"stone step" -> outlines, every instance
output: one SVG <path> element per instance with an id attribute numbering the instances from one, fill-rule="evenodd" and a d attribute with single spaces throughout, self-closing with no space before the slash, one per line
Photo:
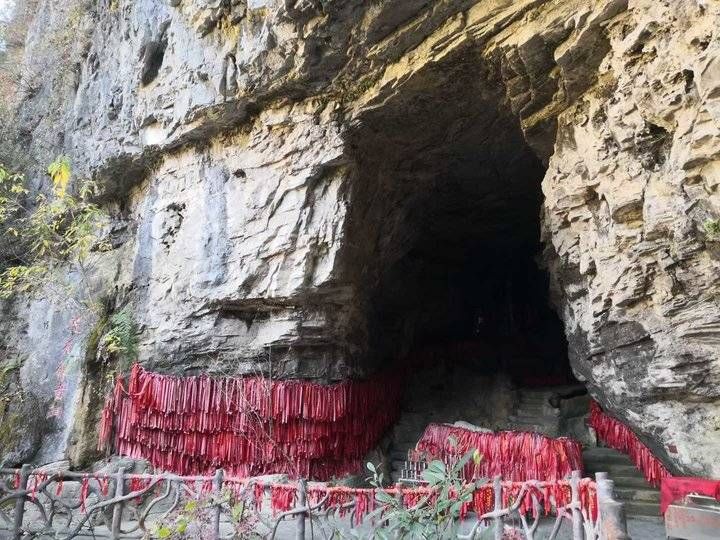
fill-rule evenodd
<path id="1" fill-rule="evenodd" d="M 408 450 L 405 450 L 394 448 L 390 451 L 390 457 L 391 461 L 405 461 L 407 458 L 409 447 Z"/>
<path id="2" fill-rule="evenodd" d="M 639 516 L 660 517 L 660 503 L 644 502 L 634 501 L 632 502 L 625 502 L 625 509 L 628 516 Z"/>
<path id="3" fill-rule="evenodd" d="M 585 461 L 585 468 L 587 473 L 603 472 L 607 472 L 611 479 L 616 477 L 637 478 L 645 479 L 642 474 L 633 464 L 596 463 L 589 464 Z"/>
<path id="4" fill-rule="evenodd" d="M 531 429 L 534 431 L 550 431 L 557 432 L 559 427 L 558 423 L 552 420 L 545 421 L 537 419 L 523 418 L 518 418 L 510 417 L 508 422 L 510 425 L 522 427 L 524 429 Z"/>
<path id="5" fill-rule="evenodd" d="M 537 405 L 541 406 L 548 402 L 551 396 L 526 396 L 524 395 L 520 397 L 519 402 L 520 404 Z"/>
<path id="6" fill-rule="evenodd" d="M 550 427 L 546 426 L 541 426 L 525 424 L 511 424 L 504 428 L 505 430 L 514 431 L 537 433 L 545 435 L 551 437 L 558 437 L 558 432 L 557 428 Z"/>
<path id="7" fill-rule="evenodd" d="M 599 456 L 622 456 L 627 457 L 627 455 L 615 449 L 602 446 L 597 446 L 588 448 L 583 452 L 590 455 Z"/>
<path id="8" fill-rule="evenodd" d="M 394 471 L 400 471 L 404 468 L 405 464 L 405 460 L 404 459 L 402 460 L 392 460 L 391 463 L 391 470 Z"/>
<path id="9" fill-rule="evenodd" d="M 542 416 L 544 413 L 544 409 L 541 405 L 527 404 L 521 404 L 517 409 L 517 413 L 523 412 L 528 413 L 531 415 L 537 415 Z"/>
<path id="10" fill-rule="evenodd" d="M 527 430 L 533 430 L 541 429 L 545 426 L 534 421 L 522 421 L 512 418 L 508 418 L 508 425 L 513 426 L 513 428 Z"/>
<path id="11" fill-rule="evenodd" d="M 583 454 L 583 460 L 588 466 L 603 465 L 633 465 L 633 463 L 628 456 L 620 454 L 613 456 L 603 456 L 589 455 L 586 451 Z"/>
<path id="12" fill-rule="evenodd" d="M 557 418 L 553 416 L 534 416 L 526 415 L 517 414 L 511 415 L 508 419 L 511 421 L 516 421 L 524 423 L 534 423 L 540 425 L 553 425 L 557 424 Z"/>
<path id="13" fill-rule="evenodd" d="M 614 477 L 609 477 L 613 480 L 616 489 L 632 488 L 647 489 L 651 487 L 643 477 L 622 477 L 618 476 Z"/>
<path id="14" fill-rule="evenodd" d="M 557 392 L 558 388 L 548 387 L 540 387 L 542 388 L 534 387 L 529 388 L 524 388 L 519 390 L 521 395 L 550 395 Z"/>
<path id="15" fill-rule="evenodd" d="M 525 400 L 521 400 L 518 404 L 518 408 L 528 408 L 536 410 L 543 410 L 548 402 L 545 400 L 535 400 L 529 401 Z"/>
<path id="16" fill-rule="evenodd" d="M 645 502 L 659 503 L 661 496 L 659 490 L 645 489 L 615 488 L 615 495 L 618 500 L 622 501 Z"/>

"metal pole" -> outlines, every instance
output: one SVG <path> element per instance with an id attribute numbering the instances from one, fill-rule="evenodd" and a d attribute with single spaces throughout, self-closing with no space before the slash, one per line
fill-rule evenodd
<path id="1" fill-rule="evenodd" d="M 580 508 L 579 485 L 581 476 L 579 471 L 573 471 L 571 477 L 570 486 L 571 484 L 571 492 L 572 526 L 573 540 L 583 540 L 584 536 L 583 531 L 583 520 Z"/>
<path id="2" fill-rule="evenodd" d="M 223 474 L 223 469 L 217 469 L 213 481 L 213 490 L 217 498 L 214 502 L 213 513 L 213 523 L 212 536 L 213 540 L 219 540 L 220 536 L 221 501 L 222 496 Z"/>
<path id="3" fill-rule="evenodd" d="M 13 533 L 13 540 L 20 540 L 23 534 L 22 523 L 23 525 L 24 509 L 26 496 L 22 496 L 17 498 L 15 502 Z M 24 492 L 27 488 L 31 471 L 31 467 L 28 463 L 21 466 L 18 490 Z"/>
<path id="4" fill-rule="evenodd" d="M 296 525 L 296 540 L 305 540 L 306 515 L 305 511 L 296 515 L 297 522 Z M 304 479 L 300 479 L 298 482 L 298 497 L 297 504 L 299 509 L 305 508 L 307 503 L 306 490 L 306 483 Z"/>
<path id="5" fill-rule="evenodd" d="M 113 512 L 111 528 L 111 538 L 114 540 L 120 539 L 123 508 L 124 504 L 123 502 L 116 502 L 113 507 Z M 120 467 L 115 475 L 116 479 L 114 497 L 116 498 L 124 496 L 124 478 L 125 468 Z"/>
<path id="6" fill-rule="evenodd" d="M 499 514 L 502 509 L 502 481 L 500 475 L 495 476 L 493 481 L 494 501 L 494 511 Z M 503 516 L 497 515 L 493 518 L 494 524 L 494 540 L 502 540 L 504 529 Z"/>

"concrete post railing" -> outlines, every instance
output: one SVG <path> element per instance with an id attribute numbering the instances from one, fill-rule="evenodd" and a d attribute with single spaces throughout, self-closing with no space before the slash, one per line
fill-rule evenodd
<path id="1" fill-rule="evenodd" d="M 495 476 L 493 481 L 494 501 L 494 510 L 497 514 L 493 520 L 494 522 L 494 540 L 502 540 L 504 532 L 504 522 L 500 513 L 502 510 L 502 481 L 501 476 Z"/>
<path id="2" fill-rule="evenodd" d="M 26 497 L 18 497 L 15 502 L 13 526 L 13 540 L 20 540 L 23 535 L 23 521 L 25 510 L 25 501 Z M 27 490 L 29 478 L 32 470 L 30 465 L 26 464 L 22 466 L 19 475 L 19 481 L 18 490 L 23 491 Z"/>
<path id="3" fill-rule="evenodd" d="M 608 478 L 607 472 L 600 472 L 596 474 L 597 495 L 599 518 L 599 540 L 630 540 L 627 530 L 627 525 L 624 504 L 614 499 L 614 482 Z"/>
<path id="4" fill-rule="evenodd" d="M 580 472 L 576 470 L 572 472 L 570 481 L 571 491 L 572 532 L 573 538 L 582 540 L 584 536 L 583 529 L 583 518 L 580 506 Z"/>
<path id="5" fill-rule="evenodd" d="M 121 530 L 123 507 L 123 503 L 118 503 L 113 506 L 113 513 L 111 525 L 111 539 L 116 540 L 120 539 Z M 114 496 L 117 498 L 124 496 L 124 475 L 125 469 L 121 467 L 115 475 L 115 489 Z"/>
<path id="6" fill-rule="evenodd" d="M 210 539 L 221 540 L 221 522 L 224 500 L 223 491 L 225 483 L 243 480 L 225 477 L 223 470 L 218 469 L 213 476 L 180 477 L 172 474 L 127 474 L 124 468 L 120 468 L 117 472 L 104 478 L 103 482 L 115 481 L 112 496 L 92 504 L 66 539 L 72 538 L 78 535 L 83 524 L 97 511 L 113 511 L 109 529 L 110 538 L 118 540 L 139 527 L 122 529 L 124 511 L 127 504 L 157 486 L 158 482 L 166 481 L 168 486 L 162 498 L 169 496 L 171 487 L 186 481 L 212 485 L 211 502 L 209 509 Z M 585 514 L 581 502 L 581 476 L 579 471 L 573 471 L 569 484 L 571 497 L 568 505 L 558 509 L 556 524 L 549 538 L 555 538 L 561 523 L 570 519 L 573 540 L 584 540 L 587 532 L 588 538 L 603 540 L 630 540 L 627 529 L 624 505 L 614 499 L 613 483 L 606 473 L 597 473 L 595 483 L 597 494 L 598 521 Z M 2 469 L 3 474 L 16 474 L 16 488 L 6 495 L 5 500 L 15 498 L 13 521 L 13 540 L 21 540 L 27 531 L 23 529 L 23 520 L 29 519 L 25 514 L 25 504 L 29 496 L 35 497 L 35 489 L 45 490 L 50 481 L 72 480 L 82 482 L 86 490 L 88 480 L 92 478 L 100 482 L 97 476 L 90 473 L 65 472 L 53 477 L 33 472 L 28 464 L 19 469 Z M 481 521 L 491 521 L 494 540 L 503 539 L 506 518 L 518 512 L 524 496 L 541 483 L 530 481 L 517 492 L 506 509 L 503 505 L 503 484 L 501 476 L 494 476 L 492 483 L 494 499 L 493 510 L 480 516 L 471 533 L 467 535 L 460 534 L 457 538 L 472 539 Z M 306 533 L 306 523 L 309 518 L 312 527 L 313 511 L 321 507 L 322 502 L 316 502 L 314 508 L 309 502 L 306 480 L 298 480 L 294 507 L 277 517 L 273 536 L 283 519 L 295 519 L 295 539 L 304 540 Z M 529 528 L 521 515 L 527 539 L 534 538 L 536 524 Z M 145 481 L 145 487 L 140 489 L 133 487 L 127 489 L 126 482 Z M 33 474 L 37 474 L 33 490 L 28 490 L 29 479 Z M 402 506 L 403 490 L 399 489 L 394 493 Z M 144 521 L 147 515 L 142 515 L 138 525 L 145 531 Z M 342 507 L 343 511 L 351 506 L 346 503 Z M 146 512 L 158 501 L 152 501 Z M 537 509 L 538 502 L 534 499 L 534 504 Z"/>
<path id="7" fill-rule="evenodd" d="M 297 522 L 296 525 L 296 540 L 304 540 L 305 538 L 306 520 L 307 514 L 303 512 L 296 515 Z M 307 504 L 306 483 L 304 479 L 298 480 L 297 503 L 298 508 L 305 508 Z"/>
<path id="8" fill-rule="evenodd" d="M 213 488 L 217 498 L 214 502 L 212 521 L 212 540 L 219 540 L 220 536 L 221 505 L 223 480 L 224 474 L 221 469 L 217 469 L 213 479 Z"/>

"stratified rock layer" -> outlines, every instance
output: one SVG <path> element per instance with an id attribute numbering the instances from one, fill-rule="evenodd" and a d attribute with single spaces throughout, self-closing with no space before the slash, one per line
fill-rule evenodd
<path id="1" fill-rule="evenodd" d="M 718 163 L 718 6 L 702 1 L 473 0 L 421 1 L 279 1 L 119 0 L 89 4 L 42 2 L 28 39 L 28 87 L 17 115 L 37 174 L 52 153 L 68 152 L 78 174 L 97 178 L 114 219 L 111 252 L 98 256 L 100 288 L 118 304 L 130 303 L 140 328 L 140 361 L 162 371 L 227 370 L 331 381 L 370 373 L 405 350 L 411 337 L 443 323 L 449 289 L 422 280 L 422 273 L 481 249 L 490 259 L 531 245 L 542 175 L 545 265 L 552 277 L 554 300 L 566 326 L 574 369 L 606 409 L 626 420 L 668 465 L 685 473 L 718 476 L 720 375 L 716 241 L 705 233 L 705 222 L 717 218 Z M 44 442 L 43 460 L 63 455 L 74 418 L 88 418 L 82 370 L 64 370 L 67 358 L 83 359 L 82 342 L 93 323 L 66 306 L 31 299 L 15 304 L 3 320 L 11 349 L 27 358 L 21 379 L 49 407 L 59 372 L 67 375 L 57 432 Z M 52 348 L 23 337 L 27 334 L 53 340 Z M 70 320 L 87 321 L 79 328 L 62 328 Z M 40 336 L 44 318 L 52 331 Z"/>

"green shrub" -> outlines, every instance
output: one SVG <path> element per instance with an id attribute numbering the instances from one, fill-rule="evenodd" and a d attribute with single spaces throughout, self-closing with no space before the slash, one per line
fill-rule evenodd
<path id="1" fill-rule="evenodd" d="M 121 362 L 122 368 L 127 368 L 137 357 L 137 348 L 138 344 L 137 335 L 137 327 L 132 315 L 131 309 L 127 306 L 111 316 L 108 323 L 109 328 L 102 338 L 102 346 L 107 353 L 114 354 Z"/>
<path id="2" fill-rule="evenodd" d="M 470 502 L 475 490 L 489 481 L 485 479 L 469 483 L 463 479 L 463 470 L 470 459 L 478 463 L 482 460 L 482 455 L 475 449 L 465 454 L 458 462 L 448 469 L 442 461 L 436 460 L 429 463 L 427 468 L 423 473 L 423 478 L 436 495 L 425 497 L 413 507 L 406 508 L 403 503 L 383 488 L 383 476 L 372 463 L 366 464 L 373 476 L 369 480 L 376 490 L 377 509 L 369 515 L 380 524 L 373 529 L 373 537 L 381 540 L 393 538 L 424 539 L 454 538 L 457 534 L 462 506 Z"/>
<path id="3" fill-rule="evenodd" d="M 0 262 L 0 298 L 8 298 L 17 293 L 24 293 L 51 280 L 51 271 L 56 265 L 69 263 L 79 269 L 81 277 L 86 275 L 88 258 L 92 250 L 103 251 L 110 247 L 99 239 L 107 224 L 109 218 L 91 199 L 96 193 L 96 185 L 90 181 L 80 183 L 76 194 L 70 194 L 69 187 L 72 174 L 69 158 L 61 156 L 49 166 L 48 171 L 51 181 L 49 193 L 39 193 L 32 197 L 24 176 L 10 171 L 0 164 L 0 239 L 3 243 L 3 256 Z"/>
<path id="4" fill-rule="evenodd" d="M 712 241 L 716 241 L 720 239 L 720 219 L 708 219 L 702 224 L 708 239 Z"/>

